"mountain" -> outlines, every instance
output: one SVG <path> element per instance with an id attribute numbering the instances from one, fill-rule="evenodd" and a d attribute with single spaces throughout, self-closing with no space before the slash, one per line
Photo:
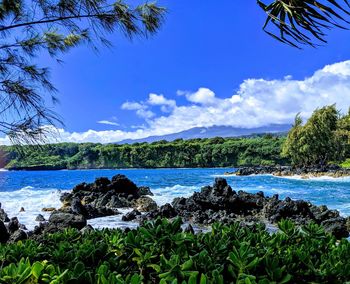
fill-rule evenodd
<path id="1" fill-rule="evenodd" d="M 288 124 L 271 124 L 266 126 L 254 128 L 238 128 L 230 126 L 223 126 L 201 127 L 197 127 L 176 133 L 160 136 L 150 136 L 145 138 L 139 139 L 130 139 L 122 140 L 116 144 L 130 144 L 138 142 L 140 143 L 145 142 L 149 143 L 162 140 L 171 141 L 178 139 L 183 139 L 185 140 L 197 138 L 229 137 L 235 137 L 252 136 L 270 133 L 271 134 L 284 134 L 288 132 L 292 126 Z"/>

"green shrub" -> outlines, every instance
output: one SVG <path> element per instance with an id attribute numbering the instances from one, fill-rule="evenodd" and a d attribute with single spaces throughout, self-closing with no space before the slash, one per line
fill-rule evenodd
<path id="1" fill-rule="evenodd" d="M 244 227 L 237 223 L 229 226 L 214 224 L 210 232 L 194 234 L 181 231 L 181 223 L 179 219 L 172 221 L 158 219 L 135 230 L 124 231 L 120 229 L 96 231 L 84 234 L 72 229 L 46 236 L 39 242 L 32 240 L 0 246 L 0 283 L 99 283 L 103 284 L 116 283 L 164 283 L 219 283 L 343 283 L 350 280 L 350 243 L 345 239 L 338 242 L 333 236 L 325 233 L 322 227 L 312 224 L 299 228 L 289 221 L 279 222 L 279 233 L 269 234 L 262 225 Z"/>

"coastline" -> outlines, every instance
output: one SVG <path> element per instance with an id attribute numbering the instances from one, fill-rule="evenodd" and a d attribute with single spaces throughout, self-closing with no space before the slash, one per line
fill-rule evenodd
<path id="1" fill-rule="evenodd" d="M 230 176 L 234 175 L 239 176 L 268 175 L 286 178 L 306 180 L 312 179 L 339 178 L 343 178 L 350 177 L 350 169 L 341 168 L 340 166 L 330 165 L 331 166 L 319 167 L 311 167 L 297 168 L 290 166 L 276 166 L 242 167 L 233 172 L 225 172 L 224 175 L 226 176 Z"/>

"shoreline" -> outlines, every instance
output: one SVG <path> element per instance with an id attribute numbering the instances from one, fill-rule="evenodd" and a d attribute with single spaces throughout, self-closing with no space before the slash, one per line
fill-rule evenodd
<path id="1" fill-rule="evenodd" d="M 322 178 L 343 178 L 350 177 L 350 169 L 341 168 L 340 166 L 330 165 L 331 166 L 317 167 L 313 167 L 295 168 L 291 166 L 278 166 L 240 167 L 237 171 L 224 173 L 225 176 L 233 176 L 231 175 L 240 176 L 266 175 L 276 176 L 274 177 L 293 178 L 303 180 L 315 179 Z"/>

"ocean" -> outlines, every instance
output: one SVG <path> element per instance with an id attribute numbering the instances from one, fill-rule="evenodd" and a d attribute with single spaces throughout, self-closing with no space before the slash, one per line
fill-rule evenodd
<path id="1" fill-rule="evenodd" d="M 60 194 L 71 189 L 77 184 L 83 182 L 92 182 L 98 177 L 111 177 L 117 174 L 124 174 L 139 186 L 149 186 L 154 194 L 153 198 L 160 205 L 170 202 L 176 197 L 182 196 L 186 197 L 199 190 L 202 186 L 211 185 L 216 177 L 223 176 L 227 179 L 232 188 L 237 191 L 241 190 L 252 192 L 263 191 L 268 197 L 278 193 L 281 198 L 290 197 L 294 199 L 304 199 L 318 205 L 326 205 L 331 209 L 338 209 L 343 216 L 350 216 L 350 177 L 337 179 L 324 177 L 305 180 L 293 177 L 289 178 L 276 177 L 268 175 L 260 175 L 243 177 L 235 176 L 224 176 L 224 172 L 235 169 L 209 168 L 211 169 L 129 169 L 107 170 L 73 170 L 51 171 L 0 171 L 0 202 L 10 218 L 16 216 L 30 231 L 37 223 L 34 218 L 41 213 L 46 219 L 50 215 L 40 210 L 45 207 L 52 207 L 59 208 L 61 204 L 59 200 Z M 108 227 L 134 226 L 121 221 L 121 215 L 113 216 L 89 220 L 90 224 L 97 228 Z M 122 209 L 123 214 L 129 209 Z M 20 213 L 21 206 L 25 211 Z"/>

